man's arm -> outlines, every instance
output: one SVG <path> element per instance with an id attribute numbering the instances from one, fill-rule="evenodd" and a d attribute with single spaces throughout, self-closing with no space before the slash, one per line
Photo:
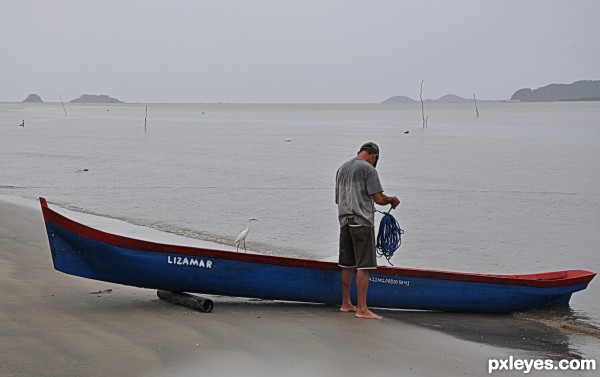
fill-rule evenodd
<path id="1" fill-rule="evenodd" d="M 390 204 L 392 205 L 392 208 L 396 208 L 400 203 L 400 200 L 395 196 L 391 197 L 384 194 L 382 193 L 384 192 L 378 192 L 380 193 L 376 193 L 372 194 L 372 197 L 375 203 L 379 205 L 384 206 Z"/>

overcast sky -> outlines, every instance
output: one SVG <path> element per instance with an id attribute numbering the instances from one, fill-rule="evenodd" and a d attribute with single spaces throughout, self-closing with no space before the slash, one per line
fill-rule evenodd
<path id="1" fill-rule="evenodd" d="M 471 98 L 474 91 L 479 99 L 507 99 L 518 89 L 525 87 L 535 88 L 552 83 L 568 83 L 584 79 L 600 80 L 600 0 L 471 0 L 408 1 L 392 0 L 279 0 L 147 1 L 112 0 L 94 1 L 0 0 L 0 101 L 20 102 L 30 93 L 38 93 L 46 103 L 58 101 L 59 92 L 65 102 L 85 94 L 106 94 L 126 102 L 178 102 L 309 103 L 380 102 L 396 94 L 418 99 L 420 81 L 424 80 L 424 98 L 437 98 L 449 93 Z"/>

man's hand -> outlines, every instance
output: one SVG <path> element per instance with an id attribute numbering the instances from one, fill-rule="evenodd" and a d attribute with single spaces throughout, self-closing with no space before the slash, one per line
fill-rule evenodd
<path id="1" fill-rule="evenodd" d="M 400 201 L 397 196 L 391 197 L 390 197 L 386 195 L 381 192 L 372 195 L 372 197 L 375 203 L 379 205 L 384 206 L 390 204 L 392 205 L 392 208 L 396 208 L 400 203 Z"/>

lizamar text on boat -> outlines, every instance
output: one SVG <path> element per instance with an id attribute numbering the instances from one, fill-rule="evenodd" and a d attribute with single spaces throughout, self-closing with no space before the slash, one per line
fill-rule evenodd
<path id="1" fill-rule="evenodd" d="M 185 266 L 194 266 L 202 268 L 208 268 L 208 269 L 212 268 L 212 260 L 206 260 L 197 258 L 193 258 L 174 256 L 168 255 L 167 260 L 168 264 L 171 264 Z"/>

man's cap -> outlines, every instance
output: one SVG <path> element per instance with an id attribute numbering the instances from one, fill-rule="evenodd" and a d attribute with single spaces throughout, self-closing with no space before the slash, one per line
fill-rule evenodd
<path id="1" fill-rule="evenodd" d="M 365 150 L 372 154 L 379 154 L 379 149 L 378 145 L 373 142 L 367 142 L 361 146 L 359 152 Z"/>

